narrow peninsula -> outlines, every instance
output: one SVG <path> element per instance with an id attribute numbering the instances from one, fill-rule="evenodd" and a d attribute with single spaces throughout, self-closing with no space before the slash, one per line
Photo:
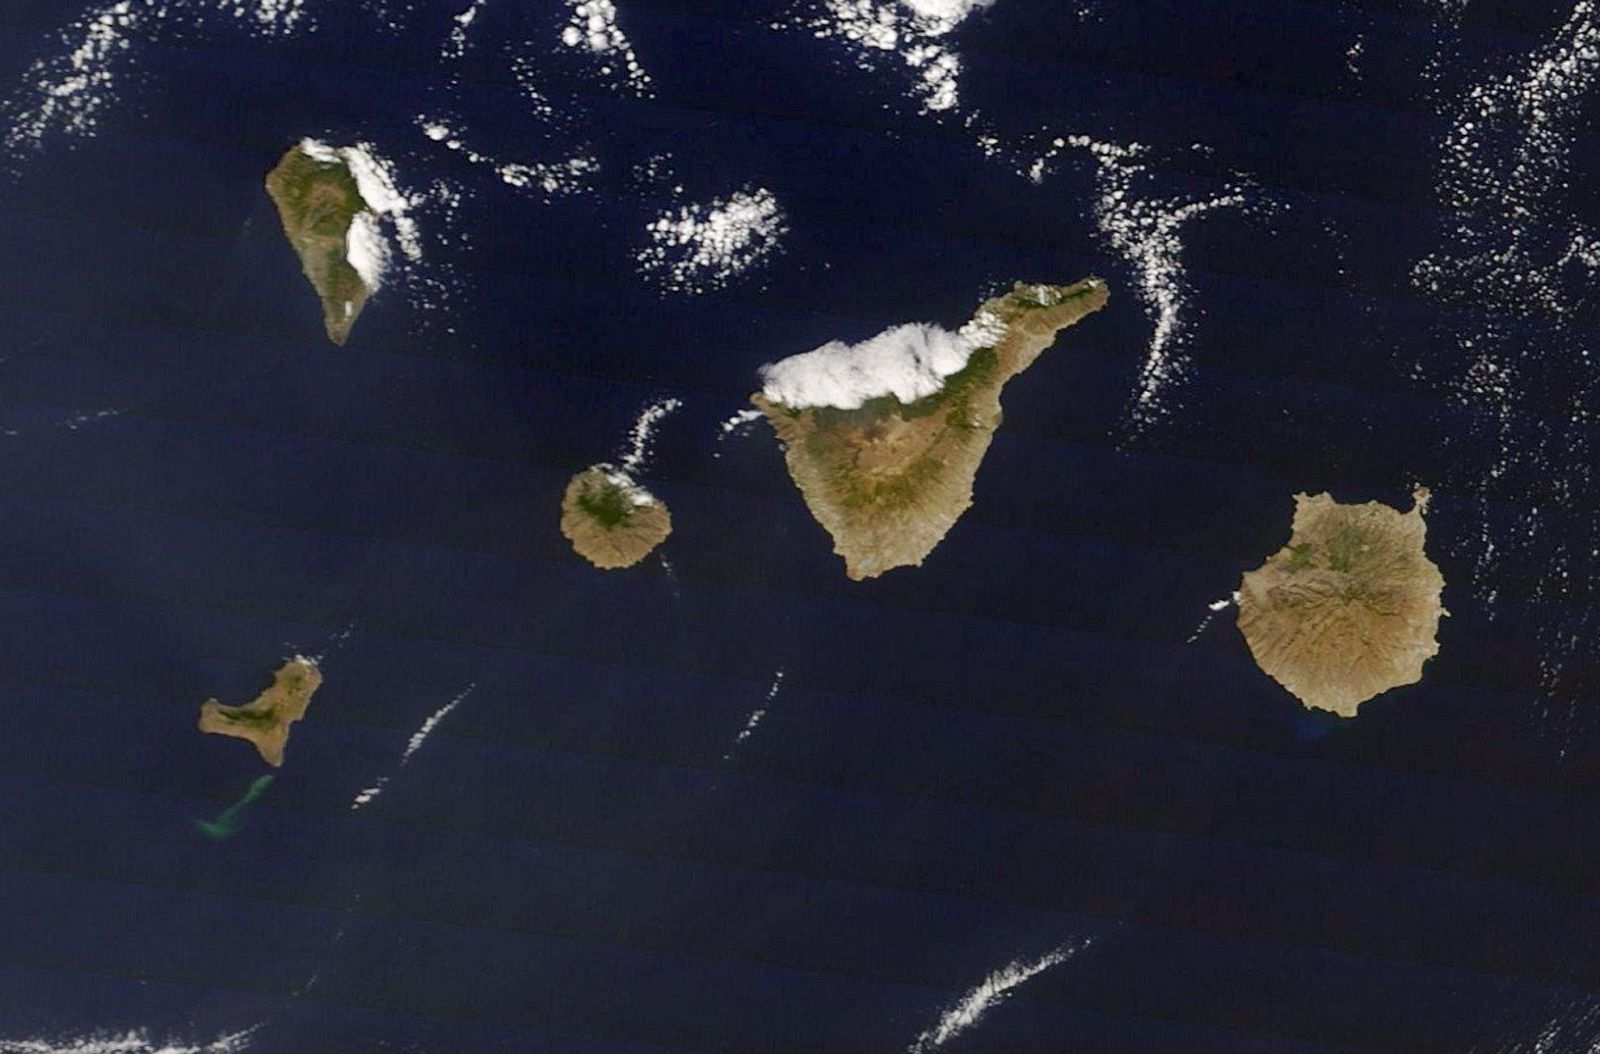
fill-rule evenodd
<path id="1" fill-rule="evenodd" d="M 237 706 L 221 704 L 215 699 L 209 699 L 201 706 L 198 727 L 201 732 L 237 737 L 252 742 L 266 764 L 281 767 L 291 725 L 304 716 L 313 695 L 322 683 L 321 672 L 314 660 L 299 655 L 286 661 L 274 672 L 272 684 L 251 702 Z"/>
<path id="2" fill-rule="evenodd" d="M 1240 588 L 1238 624 L 1259 667 L 1306 705 L 1352 718 L 1363 702 L 1393 687 L 1420 681 L 1424 663 L 1438 652 L 1437 634 L 1444 581 L 1439 569 L 1424 553 L 1428 492 L 1420 487 L 1407 514 L 1376 501 L 1343 505 L 1327 494 L 1296 494 L 1291 539 L 1259 568 L 1245 574 Z"/>
<path id="3" fill-rule="evenodd" d="M 335 345 L 343 345 L 369 296 L 375 291 L 382 246 L 375 213 L 362 194 L 355 174 L 345 154 L 307 139 L 289 149 L 266 177 L 266 190 L 276 206 L 285 235 L 299 257 L 303 272 L 322 302 L 326 334 Z"/>
<path id="4" fill-rule="evenodd" d="M 920 565 L 970 505 L 977 470 L 1001 421 L 1001 388 L 1054 343 L 1058 331 L 1103 308 L 1109 296 L 1105 281 L 1094 276 L 1066 286 L 1016 283 L 1012 291 L 983 303 L 971 321 L 955 333 L 924 324 L 899 325 L 855 346 L 836 342 L 762 368 L 763 389 L 751 397 L 783 445 L 787 467 L 811 513 L 830 534 L 852 580 L 871 578 L 895 567 Z"/>
<path id="5" fill-rule="evenodd" d="M 597 464 L 576 474 L 569 482 L 563 495 L 560 528 L 577 553 L 601 569 L 626 568 L 638 563 L 671 534 L 671 517 L 666 505 L 633 480 L 627 473 L 609 464 Z"/>

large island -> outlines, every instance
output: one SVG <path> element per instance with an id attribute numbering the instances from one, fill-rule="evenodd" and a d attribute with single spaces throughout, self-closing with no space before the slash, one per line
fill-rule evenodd
<path id="1" fill-rule="evenodd" d="M 1296 494 L 1291 540 L 1259 568 L 1244 575 L 1239 594 L 1239 626 L 1258 665 L 1306 705 L 1351 717 L 1364 701 L 1391 688 L 1421 680 L 1423 664 L 1439 651 L 1435 636 L 1441 614 L 1442 574 L 1425 553 L 1427 490 L 1416 491 L 1413 508 L 1405 514 L 1381 503 L 1341 504 L 1327 494 Z"/>
<path id="2" fill-rule="evenodd" d="M 671 531 L 671 516 L 665 504 L 636 482 L 624 470 L 608 464 L 597 464 L 576 474 L 569 482 L 563 495 L 560 528 L 577 553 L 601 569 L 616 569 L 628 567 L 639 562 L 668 537 Z"/>
<path id="3" fill-rule="evenodd" d="M 833 343 L 763 368 L 763 389 L 751 398 L 783 443 L 787 467 L 809 509 L 831 536 L 852 580 L 871 578 L 895 567 L 920 565 L 970 505 L 976 473 L 1001 419 L 1000 393 L 1007 381 L 1030 366 L 1061 330 L 1103 307 L 1109 295 L 1105 282 L 1093 277 L 1065 286 L 1016 283 L 1010 292 L 986 301 L 968 324 L 956 333 L 920 324 L 895 327 L 856 346 Z"/>
<path id="4" fill-rule="evenodd" d="M 310 139 L 290 148 L 266 177 L 266 188 L 279 213 L 285 235 L 299 257 L 302 269 L 321 301 L 326 332 L 332 343 L 343 345 L 357 316 L 376 287 L 383 249 L 376 214 L 363 196 L 347 156 Z"/>
<path id="5" fill-rule="evenodd" d="M 323 681 L 320 669 L 314 660 L 300 655 L 286 661 L 274 672 L 272 684 L 249 703 L 237 706 L 222 704 L 213 698 L 202 704 L 198 725 L 200 732 L 236 737 L 251 741 L 266 764 L 281 767 L 291 725 L 304 716 L 312 697 Z"/>

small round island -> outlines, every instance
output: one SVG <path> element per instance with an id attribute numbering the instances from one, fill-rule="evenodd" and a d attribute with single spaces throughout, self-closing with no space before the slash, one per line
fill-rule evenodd
<path id="1" fill-rule="evenodd" d="M 625 568 L 638 563 L 671 534 L 671 518 L 666 505 L 633 480 L 628 474 L 610 464 L 597 464 L 576 474 L 566 487 L 562 501 L 561 532 L 572 544 L 575 551 L 599 569 Z"/>
<path id="2" fill-rule="evenodd" d="M 1406 514 L 1377 501 L 1344 505 L 1327 494 L 1296 494 L 1290 542 L 1259 568 L 1244 575 L 1238 594 L 1238 625 L 1259 667 L 1309 707 L 1353 718 L 1364 701 L 1395 687 L 1420 681 L 1425 663 L 1439 651 L 1436 639 L 1444 580 L 1438 567 L 1425 554 L 1427 489 L 1417 488 L 1412 509 Z"/>

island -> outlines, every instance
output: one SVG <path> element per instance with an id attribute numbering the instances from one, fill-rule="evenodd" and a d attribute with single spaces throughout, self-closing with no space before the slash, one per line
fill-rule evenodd
<path id="1" fill-rule="evenodd" d="M 266 189 L 277 209 L 285 235 L 298 255 L 304 274 L 321 300 L 327 337 L 336 345 L 343 345 L 364 304 L 376 287 L 382 245 L 375 212 L 363 197 L 356 176 L 344 154 L 308 139 L 289 149 L 266 177 Z"/>
<path id="2" fill-rule="evenodd" d="M 896 567 L 921 565 L 971 503 L 976 472 L 1001 421 L 1000 393 L 1005 384 L 1054 343 L 1057 332 L 1105 306 L 1109 295 L 1105 281 L 1091 276 L 1068 286 L 1016 283 L 1011 291 L 982 303 L 972 320 L 955 333 L 924 324 L 899 325 L 855 346 L 835 342 L 762 368 L 763 389 L 750 398 L 780 439 L 789 472 L 811 513 L 832 537 L 850 580 L 870 579 Z"/>
<path id="3" fill-rule="evenodd" d="M 562 499 L 560 529 L 577 553 L 600 569 L 621 569 L 637 564 L 671 534 L 671 517 L 666 505 L 633 480 L 627 473 L 609 464 L 597 464 L 576 474 L 568 483 Z"/>
<path id="4" fill-rule="evenodd" d="M 1238 625 L 1258 666 L 1306 705 L 1351 718 L 1363 702 L 1391 688 L 1420 681 L 1424 663 L 1439 651 L 1435 637 L 1441 615 L 1442 572 L 1424 553 L 1427 489 L 1417 488 L 1412 509 L 1404 513 L 1377 501 L 1343 505 L 1327 494 L 1297 494 L 1290 541 L 1259 568 L 1244 575 L 1238 596 Z"/>
<path id="5" fill-rule="evenodd" d="M 272 684 L 251 702 L 237 706 L 221 704 L 215 699 L 209 699 L 201 706 L 198 727 L 201 732 L 237 737 L 252 742 L 263 760 L 274 767 L 281 766 L 291 725 L 304 716 L 313 695 L 323 682 L 317 662 L 300 655 L 286 661 L 274 672 Z"/>

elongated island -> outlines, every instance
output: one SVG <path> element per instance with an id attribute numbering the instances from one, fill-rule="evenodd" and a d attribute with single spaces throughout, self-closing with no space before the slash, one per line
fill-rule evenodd
<path id="1" fill-rule="evenodd" d="M 275 767 L 282 765 L 291 725 L 304 716 L 312 697 L 322 683 L 322 676 L 316 661 L 302 656 L 297 656 L 284 662 L 274 673 L 272 683 L 251 702 L 236 706 L 222 704 L 215 699 L 209 699 L 201 706 L 198 727 L 201 732 L 236 737 L 250 741 L 266 763 Z"/>
<path id="2" fill-rule="evenodd" d="M 671 518 L 667 506 L 620 468 L 609 464 L 597 464 L 576 474 L 569 482 L 563 495 L 560 529 L 578 554 L 601 569 L 621 569 L 637 564 L 671 534 Z"/>
<path id="3" fill-rule="evenodd" d="M 1239 592 L 1238 625 L 1259 667 L 1308 706 L 1352 718 L 1365 701 L 1391 688 L 1420 681 L 1424 663 L 1438 652 L 1436 634 L 1441 615 L 1442 573 L 1425 554 L 1427 489 L 1417 489 L 1412 510 L 1404 513 L 1377 501 L 1355 504 L 1338 503 L 1328 494 L 1296 494 L 1291 537 L 1287 545 L 1243 577 Z"/>
<path id="4" fill-rule="evenodd" d="M 1058 331 L 1103 308 L 1109 296 L 1105 281 L 1093 276 L 1067 286 L 1016 283 L 1011 291 L 982 303 L 972 320 L 955 333 L 925 324 L 898 325 L 856 346 L 835 342 L 762 368 L 763 389 L 750 397 L 781 440 L 788 469 L 811 513 L 830 534 L 852 580 L 871 578 L 895 567 L 920 565 L 970 505 L 977 470 L 1001 421 L 1000 390 L 1054 343 Z"/>
<path id="5" fill-rule="evenodd" d="M 377 225 L 377 214 L 362 193 L 348 154 L 308 139 L 290 148 L 265 178 L 266 189 L 277 209 L 285 235 L 299 257 L 302 271 L 321 300 L 326 334 L 335 345 L 343 345 L 369 296 L 376 290 L 386 249 Z"/>

